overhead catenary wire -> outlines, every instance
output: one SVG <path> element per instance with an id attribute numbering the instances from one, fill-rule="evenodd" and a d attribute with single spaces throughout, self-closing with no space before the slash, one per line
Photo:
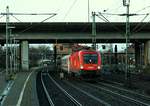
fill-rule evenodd
<path id="1" fill-rule="evenodd" d="M 135 12 L 136 13 L 138 13 L 142 11 L 148 9 L 146 8 L 150 8 L 150 6 L 147 6 Z"/>
<path id="2" fill-rule="evenodd" d="M 13 15 L 10 15 L 18 21 L 18 22 L 22 22 L 22 21 L 18 19 L 18 18 Z"/>
<path id="3" fill-rule="evenodd" d="M 58 13 L 58 10 L 59 12 L 62 8 L 63 3 L 65 3 L 65 2 L 61 0 L 61 2 L 58 6 L 57 4 L 57 8 L 55 12 Z"/>
<path id="4" fill-rule="evenodd" d="M 141 23 L 138 23 L 132 31 L 132 32 L 136 32 L 137 28 L 141 25 L 142 21 L 143 23 L 144 21 L 149 15 L 150 14 L 146 14 L 144 18 L 139 22 Z"/>
<path id="5" fill-rule="evenodd" d="M 106 19 L 106 20 L 101 17 L 100 16 L 96 14 L 97 16 L 98 17 L 105 22 L 109 21 Z M 88 27 L 88 25 L 86 26 L 81 30 L 79 31 L 81 32 L 87 29 Z M 112 10 L 115 11 L 113 10 L 117 10 L 122 7 L 120 6 Z M 106 12 L 108 10 L 107 8 Z M 89 4 L 88 3 L 88 5 L 89 5 Z"/>
<path id="6" fill-rule="evenodd" d="M 129 14 L 129 16 L 145 15 L 145 17 L 140 21 L 140 23 L 133 29 L 134 32 L 137 32 L 140 31 L 145 25 L 147 25 L 147 23 L 149 23 L 150 21 L 143 25 L 138 29 L 137 28 L 141 25 L 142 22 L 149 16 L 150 13 L 146 13 L 146 14 L 136 14 L 135 12 L 134 14 Z M 104 21 L 106 22 L 110 22 L 104 15 L 118 15 L 118 16 L 124 16 L 128 14 L 101 13 L 101 12 L 98 12 L 100 16 L 96 15 L 98 17 Z M 115 29 L 118 31 L 122 31 L 120 29 L 114 26 Z M 100 16 L 102 16 L 101 18 Z M 103 18 L 102 18 L 103 17 Z M 121 35 L 122 35 L 122 34 Z M 123 35 L 124 35 L 124 34 Z"/>
<path id="7" fill-rule="evenodd" d="M 54 13 L 0 13 L 0 15 L 2 15 L 0 18 L 1 18 L 6 15 L 10 15 L 18 21 L 20 22 L 22 21 L 18 19 L 15 15 L 49 15 L 51 16 L 46 19 L 42 21 L 45 21 L 54 16 L 58 14 Z"/>
<path id="8" fill-rule="evenodd" d="M 99 18 L 102 19 L 106 22 L 109 23 L 111 22 L 100 12 L 98 13 L 100 14 L 95 15 L 99 17 L 99 15 L 103 17 L 104 18 Z M 124 32 L 122 30 L 118 28 L 114 25 L 110 24 L 112 27 L 120 33 L 120 35 L 124 36 L 125 35 L 119 32 Z"/>
<path id="9" fill-rule="evenodd" d="M 67 16 L 77 1 L 78 0 L 74 0 L 71 6 L 70 6 L 63 19 L 64 20 Z"/>
<path id="10" fill-rule="evenodd" d="M 112 15 L 119 16 L 124 16 L 128 14 L 124 13 L 110 13 L 98 12 L 99 13 L 105 15 L 109 15 L 114 16 Z M 133 16 L 142 15 L 146 15 L 147 13 L 140 14 L 134 13 L 130 13 L 129 16 Z"/>
<path id="11" fill-rule="evenodd" d="M 0 19 L 5 16 L 3 14 L 0 18 Z"/>
<path id="12" fill-rule="evenodd" d="M 77 0 L 74 0 L 74 2 L 72 4 L 69 8 L 63 19 L 64 20 L 67 16 L 77 1 Z M 58 13 L 58 11 L 60 11 L 61 9 L 65 7 L 60 6 L 64 4 L 67 4 L 68 2 L 66 2 L 66 0 L 65 0 L 65 2 L 63 1 L 59 4 L 59 6 L 58 6 L 59 8 L 55 12 Z M 73 43 L 73 41 L 71 40 L 70 41 Z M 47 40 L 46 42 L 50 43 Z M 56 39 L 56 42 L 57 42 L 57 39 Z M 62 7 L 62 8 L 61 7 Z M 65 8 L 66 8 L 66 7 Z"/>
<path id="13" fill-rule="evenodd" d="M 150 20 L 147 22 L 143 24 L 142 25 L 139 29 L 138 27 L 142 24 L 140 23 L 144 22 L 144 20 L 148 17 L 150 13 L 146 13 L 145 17 L 141 20 L 139 24 L 133 29 L 133 32 L 138 32 L 139 31 L 144 27 L 150 22 Z M 150 6 L 147 6 L 135 12 L 136 13 L 140 12 L 144 10 L 145 10 L 150 7 Z M 138 28 L 138 29 L 137 30 L 137 28 Z"/>
<path id="14" fill-rule="evenodd" d="M 111 22 L 100 12 L 99 11 L 99 15 L 102 16 L 106 23 L 107 22 Z M 96 14 L 96 16 L 97 16 L 97 15 Z"/>
<path id="15" fill-rule="evenodd" d="M 140 28 L 133 32 L 138 32 L 142 29 L 149 23 L 150 23 L 150 19 L 149 21 L 143 24 Z"/>
<path id="16" fill-rule="evenodd" d="M 13 15 L 51 15 L 47 18 L 46 18 L 40 22 L 38 24 L 42 23 L 55 16 L 56 15 L 58 14 L 54 13 L 0 13 L 0 15 L 3 15 L 0 17 L 1 19 L 2 17 L 6 15 L 10 16 L 8 15 L 13 16 L 13 19 L 14 17 L 17 21 L 21 22 L 18 18 Z M 36 25 L 29 24 L 31 25 L 27 26 L 27 28 L 25 28 L 25 29 L 21 31 L 14 35 L 16 35 L 20 34 L 32 28 L 33 27 L 38 26 Z"/>
<path id="17" fill-rule="evenodd" d="M 15 35 L 23 33 L 31 29 L 32 28 L 37 26 L 42 23 L 55 16 L 56 15 L 58 14 L 54 13 L 54 14 L 50 16 L 47 18 L 46 18 L 40 22 L 36 25 L 32 25 L 32 24 L 28 26 L 26 27 L 28 28 L 26 28 Z M 45 41 L 48 43 L 49 43 L 46 39 Z"/>
<path id="18" fill-rule="evenodd" d="M 129 14 L 129 16 L 140 16 L 140 15 L 144 15 L 144 18 L 135 26 L 135 28 L 132 30 L 132 32 L 137 32 L 139 31 L 145 26 L 149 23 L 148 21 L 147 23 L 143 24 L 142 26 L 140 27 L 141 24 L 142 24 L 142 22 L 144 22 L 145 19 L 149 16 L 150 13 L 142 13 L 142 14 L 137 14 L 139 12 L 143 10 L 144 10 L 150 7 L 150 6 L 148 6 L 141 9 L 141 10 L 136 11 L 136 13 Z M 98 17 L 104 21 L 106 18 L 104 17 L 104 15 L 118 15 L 118 16 L 124 16 L 128 14 L 116 14 L 116 13 L 101 13 L 100 11 L 99 13 L 103 18 L 100 17 L 98 16 Z M 108 22 L 108 20 L 105 21 Z M 140 27 L 140 28 L 139 27 Z"/>
<path id="19" fill-rule="evenodd" d="M 105 22 L 107 22 L 107 21 L 98 15 L 96 15 L 96 16 Z"/>
<path id="20" fill-rule="evenodd" d="M 30 25 L 25 29 L 19 32 L 18 34 L 20 34 L 38 25 L 31 25 L 33 24 Z M 46 18 L 37 24 L 40 24 L 55 16 L 57 14 L 54 14 L 52 15 L 47 18 Z"/>
<path id="21" fill-rule="evenodd" d="M 0 15 L 56 15 L 56 13 L 0 13 Z"/>
<path id="22" fill-rule="evenodd" d="M 103 11 L 103 12 L 110 11 L 112 12 L 113 11 L 117 11 L 123 6 L 121 5 L 115 8 L 110 10 L 109 8 Z M 115 13 L 117 12 L 114 12 Z"/>

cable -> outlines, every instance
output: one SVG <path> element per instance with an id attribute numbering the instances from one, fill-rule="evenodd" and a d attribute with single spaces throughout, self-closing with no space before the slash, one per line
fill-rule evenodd
<path id="1" fill-rule="evenodd" d="M 139 22 L 141 23 L 138 23 L 132 31 L 133 33 L 134 31 L 137 32 L 135 30 L 140 26 L 143 21 L 147 18 L 149 14 L 148 14 Z"/>
<path id="2" fill-rule="evenodd" d="M 101 15 L 105 21 L 106 22 L 110 22 L 103 14 L 102 15 L 100 11 L 99 13 L 100 17 Z"/>
<path id="3" fill-rule="evenodd" d="M 150 6 L 147 6 L 135 12 L 136 13 L 137 13 L 146 9 L 150 7 Z"/>
<path id="4" fill-rule="evenodd" d="M 20 34 L 38 25 L 29 25 L 27 28 L 19 32 L 18 34 Z M 39 23 L 37 24 L 40 24 L 53 17 L 58 14 L 52 14 L 54 15 L 50 16 L 47 18 L 43 20 Z M 48 43 L 49 43 L 46 39 L 45 41 Z"/>
<path id="5" fill-rule="evenodd" d="M 18 19 L 18 18 L 13 15 L 10 15 L 17 20 L 17 21 L 22 22 L 22 21 Z"/>
<path id="6" fill-rule="evenodd" d="M 141 30 L 145 25 L 144 25 L 141 27 L 136 31 L 135 31 L 146 18 L 148 17 L 149 13 L 145 14 L 130 14 L 130 16 L 139 15 L 146 15 L 141 21 L 133 30 L 133 31 L 137 32 Z M 111 22 L 105 17 L 104 16 L 103 14 L 110 15 L 116 15 L 123 16 L 127 14 L 118 14 L 104 13 L 100 13 L 99 11 L 99 15 L 100 15 L 104 18 L 103 20 L 104 22 L 104 19 L 107 20 L 105 22 Z M 113 26 L 116 30 L 120 32 L 121 30 L 118 28 L 117 27 Z M 125 35 L 123 34 L 119 33 L 122 35 Z M 101 19 L 102 19 L 102 18 L 101 17 Z"/>
<path id="7" fill-rule="evenodd" d="M 142 26 L 137 30 L 134 32 L 138 32 L 147 25 L 150 21 L 150 20 L 144 24 L 142 25 L 144 26 Z"/>
<path id="8" fill-rule="evenodd" d="M 98 12 L 99 14 L 108 15 L 112 15 L 110 16 L 114 15 L 119 16 L 124 16 L 128 14 L 122 13 L 124 14 L 120 14 L 110 13 L 104 13 Z M 141 14 L 131 13 L 133 14 L 129 14 L 129 16 L 134 16 L 137 15 L 135 16 L 140 15 L 147 15 L 147 13 Z"/>
<path id="9" fill-rule="evenodd" d="M 70 7 L 69 8 L 63 19 L 64 20 L 67 16 L 77 1 L 78 0 L 74 0 L 74 1 Z"/>
<path id="10" fill-rule="evenodd" d="M 47 18 L 40 22 L 41 23 L 42 23 L 55 16 L 56 14 L 53 15 Z"/>
<path id="11" fill-rule="evenodd" d="M 56 15 L 56 13 L 2 13 L 0 14 L 9 15 Z"/>
<path id="12" fill-rule="evenodd" d="M 112 9 L 110 10 L 111 12 L 114 11 L 120 10 L 119 9 L 123 6 L 121 5 L 117 7 L 118 8 Z M 108 8 L 106 11 L 103 12 L 109 11 L 109 10 Z M 115 13 L 117 12 L 113 12 Z"/>
<path id="13" fill-rule="evenodd" d="M 110 24 L 112 27 L 120 33 L 120 35 L 124 35 L 123 36 L 125 35 L 119 32 L 124 32 L 118 28 L 114 25 Z M 103 14 L 99 12 L 99 16 L 100 14 L 105 20 L 105 22 L 110 23 L 110 22 Z M 96 16 L 97 16 L 97 15 L 96 14 Z"/>
<path id="14" fill-rule="evenodd" d="M 107 21 L 98 15 L 96 16 L 105 22 L 107 22 Z"/>
<path id="15" fill-rule="evenodd" d="M 0 19 L 4 16 L 3 14 L 0 18 Z"/>
<path id="16" fill-rule="evenodd" d="M 57 7 L 57 11 L 56 9 L 55 13 L 59 13 L 57 12 L 61 9 L 63 8 L 61 8 L 63 4 L 67 4 L 65 0 L 65 3 L 64 0 L 61 0 L 61 2 Z"/>
<path id="17" fill-rule="evenodd" d="M 27 28 L 22 31 L 21 30 L 18 34 L 22 33 L 32 28 L 33 27 L 38 26 L 36 25 L 32 26 L 34 25 L 29 25 Z M 55 16 L 57 14 L 53 14 L 53 15 L 45 19 L 38 23 L 39 24 L 40 24 L 51 18 Z"/>

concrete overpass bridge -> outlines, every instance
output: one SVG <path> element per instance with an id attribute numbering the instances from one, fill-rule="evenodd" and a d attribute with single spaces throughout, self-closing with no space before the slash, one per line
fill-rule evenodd
<path id="1" fill-rule="evenodd" d="M 68 22 L 62 23 L 64 22 L 55 22 L 57 23 L 51 22 L 53 23 L 9 23 L 9 27 L 10 26 L 16 27 L 12 30 L 12 35 L 14 35 L 15 39 L 19 40 L 21 45 L 22 65 L 26 69 L 28 69 L 28 44 L 35 43 L 85 43 L 91 43 L 92 41 L 92 23 Z M 125 23 L 96 23 L 96 42 L 99 43 L 125 43 Z M 138 62 L 138 56 L 140 55 L 139 46 L 142 43 L 144 43 L 145 49 L 145 65 L 150 64 L 150 24 L 146 23 L 131 23 L 131 33 L 129 38 L 131 43 L 135 43 L 136 59 Z M 6 23 L 0 23 L 0 40 L 1 44 L 5 44 Z M 25 64 L 27 60 L 27 65 L 23 64 Z"/>

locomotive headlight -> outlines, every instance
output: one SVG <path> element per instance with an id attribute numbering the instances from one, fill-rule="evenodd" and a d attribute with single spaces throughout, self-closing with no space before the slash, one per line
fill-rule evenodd
<path id="1" fill-rule="evenodd" d="M 83 66 L 81 64 L 80 68 L 83 69 Z"/>
<path id="2" fill-rule="evenodd" d="M 96 68 L 100 69 L 102 67 L 99 66 Z"/>

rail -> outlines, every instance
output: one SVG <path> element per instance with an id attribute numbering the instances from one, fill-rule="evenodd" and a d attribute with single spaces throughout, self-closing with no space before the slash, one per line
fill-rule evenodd
<path id="1" fill-rule="evenodd" d="M 94 87 L 98 89 L 100 89 L 104 91 L 112 94 L 119 97 L 129 100 L 133 103 L 133 102 L 140 105 L 141 104 L 143 106 L 143 105 L 146 106 L 150 106 L 150 104 L 145 103 L 139 100 L 135 99 L 132 98 L 116 92 L 114 92 L 104 87 L 99 86 L 92 84 L 86 84 L 92 87 Z"/>
<path id="2" fill-rule="evenodd" d="M 48 92 L 43 81 L 42 72 L 41 75 L 41 81 L 45 92 L 49 103 L 51 106 L 54 106 L 54 104 L 50 97 Z"/>
<path id="3" fill-rule="evenodd" d="M 112 105 L 98 98 L 87 92 L 75 86 L 69 82 L 66 81 L 64 82 L 76 89 L 88 96 L 97 101 L 105 105 L 106 106 L 110 106 Z"/>
<path id="4" fill-rule="evenodd" d="M 49 77 L 58 88 L 63 92 L 64 92 L 64 93 L 67 97 L 71 99 L 72 103 L 73 101 L 75 105 L 76 104 L 78 106 L 82 106 L 82 104 L 81 104 L 73 97 L 68 93 L 66 93 L 68 92 L 64 90 L 52 77 L 48 74 Z"/>

